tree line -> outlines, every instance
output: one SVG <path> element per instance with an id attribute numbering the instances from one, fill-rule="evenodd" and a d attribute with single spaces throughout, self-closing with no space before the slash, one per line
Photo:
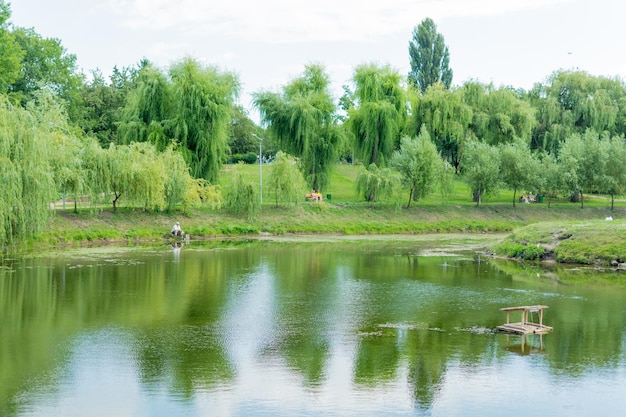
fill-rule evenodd
<path id="1" fill-rule="evenodd" d="M 276 155 L 276 174 L 270 180 L 278 202 L 293 202 L 305 187 L 322 190 L 328 188 L 330 168 L 340 160 L 360 164 L 363 168 L 355 186 L 364 199 L 373 203 L 397 194 L 399 185 L 410 192 L 407 206 L 436 189 L 444 199 L 454 178 L 461 177 L 469 183 L 475 202 L 501 187 L 545 193 L 566 192 L 579 197 L 585 192 L 603 192 L 613 196 L 623 194 L 626 183 L 624 143 L 626 124 L 626 89 L 622 80 L 560 69 L 528 91 L 507 86 L 498 87 L 472 80 L 453 86 L 449 51 L 431 19 L 426 19 L 416 26 L 408 46 L 412 72 L 404 76 L 388 65 L 369 63 L 357 66 L 341 98 L 332 97 L 329 75 L 322 64 L 311 64 L 278 91 L 253 92 L 253 103 L 261 115 L 261 126 L 256 126 L 237 101 L 241 86 L 236 75 L 187 57 L 162 70 L 144 58 L 134 66 L 113 69 L 108 81 L 97 68 L 88 76 L 78 71 L 75 55 L 68 53 L 58 39 L 41 37 L 35 30 L 16 27 L 10 23 L 10 4 L 0 0 L 0 185 L 0 240 L 4 245 L 18 238 L 34 236 L 46 225 L 50 202 L 71 196 L 75 202 L 86 195 L 94 205 L 106 202 L 116 208 L 120 199 L 148 210 L 182 209 L 201 202 L 249 214 L 258 209 L 254 189 L 241 178 L 235 178 L 232 190 L 223 197 L 217 185 L 223 163 L 256 153 L 258 142 L 253 133 L 263 138 L 264 155 Z"/>

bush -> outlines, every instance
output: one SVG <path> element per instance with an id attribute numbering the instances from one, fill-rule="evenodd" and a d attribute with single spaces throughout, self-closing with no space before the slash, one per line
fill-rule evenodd
<path id="1" fill-rule="evenodd" d="M 518 258 L 526 260 L 539 260 L 545 255 L 545 248 L 540 245 L 527 245 L 509 241 L 498 245 L 495 249 L 496 254 L 512 258 Z"/>
<path id="2" fill-rule="evenodd" d="M 240 162 L 242 162 L 246 164 L 252 164 L 256 163 L 258 159 L 258 155 L 253 152 L 249 152 L 245 154 L 233 154 L 231 158 L 231 163 L 236 164 Z"/>

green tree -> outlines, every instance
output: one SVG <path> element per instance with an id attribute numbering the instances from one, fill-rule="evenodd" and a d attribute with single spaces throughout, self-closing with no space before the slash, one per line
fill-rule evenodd
<path id="1" fill-rule="evenodd" d="M 492 145 L 507 143 L 520 139 L 527 143 L 531 142 L 532 129 L 536 126 L 535 111 L 529 103 L 520 97 L 518 92 L 506 87 L 496 89 L 491 85 L 485 85 L 475 82 L 468 82 L 463 85 L 463 101 L 472 108 L 472 121 L 469 128 L 477 138 Z"/>
<path id="2" fill-rule="evenodd" d="M 177 148 L 183 155 L 193 177 L 205 179 L 212 183 L 216 181 L 220 169 L 227 155 L 229 130 L 234 102 L 239 90 L 239 83 L 235 75 L 227 72 L 222 72 L 213 67 L 204 67 L 194 59 L 186 58 L 171 66 L 167 75 L 143 60 L 137 80 L 137 88 L 129 93 L 122 117 L 119 130 L 120 143 L 126 143 L 150 141 L 160 150 L 164 150 L 172 143 L 177 144 Z"/>
<path id="3" fill-rule="evenodd" d="M 164 150 L 173 140 L 171 130 L 171 119 L 175 117 L 172 86 L 170 82 L 162 71 L 150 64 L 146 64 L 138 73 L 136 87 L 128 93 L 119 126 L 118 144 L 126 144 L 149 141 L 156 145 L 159 150 Z M 169 126 L 171 131 L 166 131 Z"/>
<path id="4" fill-rule="evenodd" d="M 17 43 L 8 28 L 8 21 L 11 15 L 10 4 L 0 0 L 0 93 L 4 93 L 8 91 L 9 87 L 18 81 L 23 75 L 20 70 L 22 60 L 25 56 L 25 52 Z"/>
<path id="5" fill-rule="evenodd" d="M 448 195 L 453 191 L 454 187 L 454 182 L 456 175 L 457 170 L 446 160 L 440 159 L 439 163 L 436 167 L 436 178 L 437 188 L 441 196 L 442 205 L 444 203 Z"/>
<path id="6" fill-rule="evenodd" d="M 183 211 L 190 207 L 200 204 L 200 196 L 197 189 L 197 182 L 190 175 L 189 168 L 185 162 L 181 154 L 175 150 L 173 144 L 157 156 L 162 160 L 165 171 L 164 188 L 165 207 L 169 211 L 173 210 L 179 206 L 183 208 Z"/>
<path id="7" fill-rule="evenodd" d="M 135 87 L 140 68 L 150 65 L 147 60 L 140 62 L 139 67 L 125 67 L 120 70 L 115 66 L 108 83 L 99 70 L 93 70 L 91 80 L 85 83 L 80 90 L 83 104 L 84 102 L 83 114 L 78 123 L 85 133 L 97 137 L 100 144 L 105 148 L 115 141 L 119 144 L 131 142 L 128 137 L 118 139 L 118 127 L 121 122 L 127 96 Z M 123 127 L 129 127 L 123 123 Z"/>
<path id="8" fill-rule="evenodd" d="M 614 210 L 614 197 L 617 195 L 623 195 L 626 191 L 626 140 L 622 137 L 615 136 L 610 138 L 604 138 L 601 145 L 605 147 L 604 155 L 606 155 L 605 174 L 605 184 L 602 190 L 611 195 L 611 210 Z"/>
<path id="9" fill-rule="evenodd" d="M 409 189 L 409 196 L 407 207 L 409 209 L 411 201 L 418 201 L 419 198 L 427 195 L 433 190 L 436 183 L 436 178 L 435 178 L 437 167 L 441 160 L 435 146 L 430 139 L 428 132 L 425 127 L 416 138 L 403 137 L 401 140 L 400 150 L 395 152 L 391 160 L 391 166 L 400 172 L 402 179 L 402 183 Z"/>
<path id="10" fill-rule="evenodd" d="M 447 90 L 440 84 L 435 84 L 428 88 L 422 96 L 414 95 L 412 102 L 412 110 L 409 130 L 411 134 L 419 132 L 423 126 L 427 129 L 440 154 L 458 171 L 461 163 L 463 144 L 467 137 L 469 128 L 472 122 L 473 116 L 472 108 L 463 101 L 463 89 Z"/>
<path id="11" fill-rule="evenodd" d="M 83 75 L 78 72 L 75 55 L 68 53 L 62 45 L 60 39 L 50 38 L 44 38 L 32 29 L 17 28 L 12 31 L 12 36 L 24 53 L 20 68 L 22 76 L 9 86 L 8 90 L 15 100 L 24 105 L 34 97 L 36 92 L 45 88 L 50 89 L 66 102 L 66 109 L 69 119 L 75 122 L 81 118 L 83 105 L 81 101 L 79 91 L 83 81 Z"/>
<path id="12" fill-rule="evenodd" d="M 192 175 L 197 178 L 203 178 L 214 184 L 217 179 L 219 171 L 227 155 L 228 132 L 231 121 L 233 103 L 239 92 L 239 81 L 234 74 L 220 71 L 214 67 L 203 67 L 195 60 L 187 58 L 171 67 L 169 72 L 173 85 L 173 95 L 175 100 L 173 126 L 174 138 L 184 152 L 185 159 L 190 167 Z"/>
<path id="13" fill-rule="evenodd" d="M 39 121 L 29 112 L 11 104 L 5 95 L 0 95 L 0 187 L 2 191 L 0 195 L 0 245 L 5 246 L 23 238 L 35 237 L 44 229 L 51 213 L 48 205 L 54 197 L 54 181 L 49 159 L 50 149 L 46 131 L 41 131 Z"/>
<path id="14" fill-rule="evenodd" d="M 378 168 L 375 164 L 371 164 L 367 169 L 362 167 L 356 179 L 356 190 L 364 199 L 372 204 L 381 199 L 387 199 L 393 196 L 396 188 L 400 181 L 398 174 L 388 168 Z"/>
<path id="15" fill-rule="evenodd" d="M 329 88 L 330 80 L 323 67 L 319 65 L 307 65 L 303 75 L 295 79 L 283 88 L 282 94 L 267 92 L 258 92 L 254 94 L 254 105 L 259 109 L 263 122 L 277 139 L 278 145 L 282 150 L 300 158 L 305 179 L 315 189 L 323 190 L 328 184 L 329 178 L 328 173 L 337 157 L 337 150 L 341 140 L 341 133 L 336 124 L 335 115 L 335 108 Z"/>
<path id="16" fill-rule="evenodd" d="M 259 142 L 252 134 L 257 134 L 263 136 L 260 131 L 260 130 L 250 118 L 244 108 L 238 105 L 239 106 L 234 106 L 230 124 L 228 144 L 231 155 L 234 154 L 245 154 L 251 152 L 258 152 Z M 264 143 L 264 147 L 269 144 Z"/>
<path id="17" fill-rule="evenodd" d="M 355 138 L 356 151 L 364 165 L 374 164 L 382 167 L 386 165 L 399 140 L 399 134 L 406 121 L 406 92 L 401 84 L 402 79 L 398 72 L 387 66 L 382 67 L 374 64 L 365 64 L 356 68 L 353 79 L 355 84 L 355 106 L 349 113 L 349 123 Z"/>
<path id="18" fill-rule="evenodd" d="M 271 165 L 269 185 L 275 194 L 276 207 L 278 207 L 279 201 L 285 201 L 289 203 L 295 203 L 301 199 L 305 193 L 306 187 L 306 183 L 304 178 L 298 168 L 298 161 L 292 156 L 279 151 Z"/>
<path id="19" fill-rule="evenodd" d="M 37 93 L 36 98 L 27 105 L 27 109 L 38 122 L 38 130 L 48 138 L 49 154 L 49 160 L 56 187 L 56 191 L 61 193 L 64 209 L 67 195 L 73 196 L 74 201 L 74 212 L 78 211 L 78 202 L 83 195 L 87 186 L 82 161 L 83 141 L 82 132 L 76 127 L 71 125 L 66 114 L 65 109 L 58 98 L 50 90 L 43 90 Z"/>
<path id="20" fill-rule="evenodd" d="M 564 183 L 558 159 L 553 154 L 547 153 L 540 153 L 538 179 L 540 184 L 539 195 L 545 196 L 548 200 L 548 207 L 550 207 L 552 198 L 557 197 L 558 191 L 564 188 Z"/>
<path id="21" fill-rule="evenodd" d="M 500 146 L 500 166 L 502 183 L 507 186 L 513 189 L 513 208 L 516 204 L 517 191 L 521 189 L 531 189 L 538 190 L 538 185 L 539 161 L 535 158 L 526 144 L 518 140 L 512 143 L 508 143 Z"/>
<path id="22" fill-rule="evenodd" d="M 583 135 L 575 134 L 564 142 L 559 153 L 559 160 L 561 168 L 561 173 L 565 186 L 573 193 L 572 198 L 576 202 L 576 197 L 580 198 L 581 208 L 584 208 L 584 192 L 590 192 L 600 189 L 605 182 L 605 168 L 608 157 L 605 153 L 606 148 L 601 146 L 598 134 L 594 131 L 590 129 Z"/>
<path id="23" fill-rule="evenodd" d="M 473 200 L 479 205 L 484 195 L 495 193 L 498 189 L 501 183 L 500 172 L 500 150 L 496 147 L 490 145 L 486 143 L 473 140 L 467 143 L 462 166 L 463 175 L 464 179 L 470 187 L 473 195 Z"/>
<path id="24" fill-rule="evenodd" d="M 243 214 L 249 219 L 253 218 L 258 212 L 260 208 L 260 198 L 258 188 L 256 185 L 244 179 L 239 171 L 236 171 L 233 176 L 231 185 L 226 194 L 225 203 L 226 208 L 237 214 Z"/>
<path id="25" fill-rule="evenodd" d="M 453 70 L 449 67 L 450 63 L 449 51 L 442 34 L 438 33 L 435 24 L 431 18 L 426 18 L 412 30 L 412 39 L 409 43 L 409 53 L 411 69 L 408 76 L 410 84 L 418 88 L 422 93 L 426 92 L 428 87 L 437 83 L 442 83 L 445 88 L 450 88 L 453 76 Z"/>
<path id="26" fill-rule="evenodd" d="M 538 124 L 532 135 L 532 147 L 558 154 L 560 146 L 575 133 L 584 134 L 588 129 L 592 129 L 599 133 L 606 132 L 613 136 L 626 133 L 626 86 L 623 81 L 617 78 L 610 78 L 599 76 L 593 76 L 583 71 L 569 71 L 559 70 L 550 76 L 546 84 L 536 84 L 529 93 L 528 98 L 533 107 L 537 109 L 537 118 Z"/>

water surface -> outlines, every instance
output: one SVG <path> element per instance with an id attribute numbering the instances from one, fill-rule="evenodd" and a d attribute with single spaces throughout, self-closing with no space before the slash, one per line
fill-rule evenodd
<path id="1" fill-rule="evenodd" d="M 166 245 L 138 248 L 97 248 L 54 255 L 4 260 L 0 265 L 0 416 L 455 416 L 590 416 L 621 416 L 626 408 L 626 340 L 626 296 L 623 275 L 609 271 L 546 269 L 490 259 L 480 254 L 481 239 L 430 238 L 367 238 L 194 243 L 176 249 Z M 500 308 L 528 304 L 548 304 L 543 321 L 555 329 L 545 336 L 509 336 L 492 331 L 507 318 Z"/>

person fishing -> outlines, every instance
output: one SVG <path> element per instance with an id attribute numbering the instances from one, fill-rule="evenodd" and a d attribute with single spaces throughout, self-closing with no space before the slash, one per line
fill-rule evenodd
<path id="1" fill-rule="evenodd" d="M 184 233 L 181 228 L 179 222 L 176 222 L 173 226 L 171 232 L 172 235 L 177 236 L 184 236 Z"/>

